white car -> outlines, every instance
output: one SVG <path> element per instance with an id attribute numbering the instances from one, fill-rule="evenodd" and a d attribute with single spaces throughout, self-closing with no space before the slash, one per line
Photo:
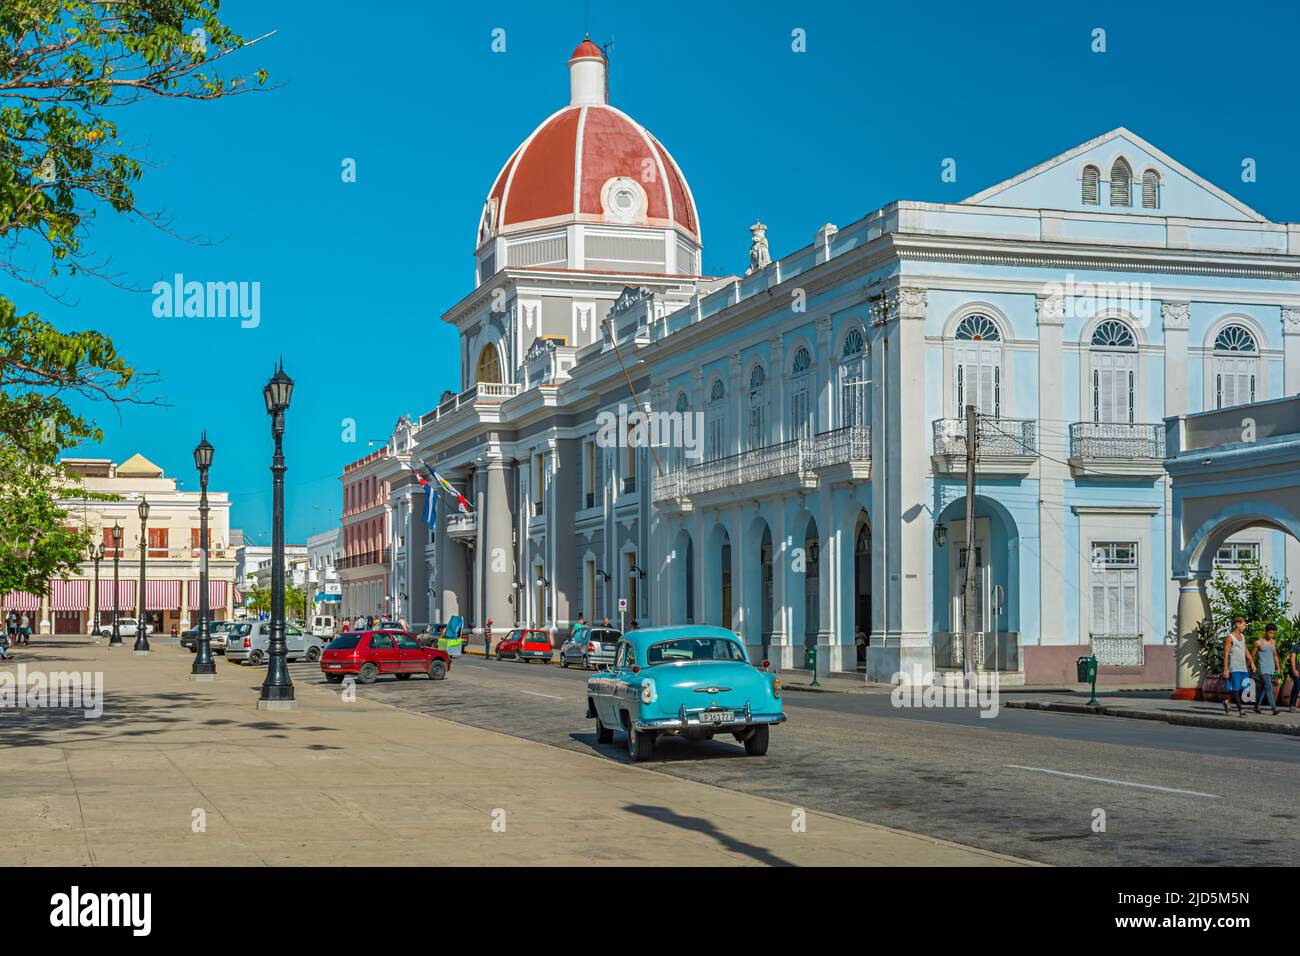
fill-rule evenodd
<path id="1" fill-rule="evenodd" d="M 118 618 L 118 632 L 120 637 L 124 638 L 129 637 L 134 639 L 137 635 L 137 620 L 133 618 Z M 101 625 L 99 635 L 103 638 L 111 638 L 113 633 L 113 627 L 111 622 Z M 145 623 L 143 633 L 147 636 L 153 633 L 153 629 Z"/>

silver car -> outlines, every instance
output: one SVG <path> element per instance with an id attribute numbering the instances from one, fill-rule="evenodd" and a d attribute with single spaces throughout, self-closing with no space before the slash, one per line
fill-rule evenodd
<path id="1" fill-rule="evenodd" d="M 214 653 L 225 653 L 228 638 L 236 623 L 231 621 L 209 621 L 209 638 L 210 650 Z M 197 627 L 186 631 L 180 636 L 180 647 L 196 652 L 198 633 Z"/>
<path id="2" fill-rule="evenodd" d="M 269 655 L 270 621 L 246 621 L 238 623 L 229 633 L 225 655 L 228 660 L 256 665 L 265 663 Z M 287 661 L 302 660 L 314 662 L 319 660 L 327 642 L 323 639 L 306 633 L 296 625 L 286 625 Z"/>
<path id="3" fill-rule="evenodd" d="M 560 649 L 560 663 L 563 668 L 578 663 L 584 668 L 593 668 L 605 664 L 613 664 L 616 646 L 622 632 L 611 628 L 595 627 L 586 630 L 579 639 L 569 636 Z"/>

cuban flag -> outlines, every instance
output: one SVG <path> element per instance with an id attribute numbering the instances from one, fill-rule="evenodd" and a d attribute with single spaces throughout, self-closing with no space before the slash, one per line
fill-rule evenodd
<path id="1" fill-rule="evenodd" d="M 426 490 L 426 499 L 423 520 L 427 526 L 432 527 L 436 521 L 436 511 L 439 492 L 436 484 L 427 480 L 416 471 L 416 475 L 422 485 Z M 432 470 L 424 465 L 425 470 L 432 476 Z"/>

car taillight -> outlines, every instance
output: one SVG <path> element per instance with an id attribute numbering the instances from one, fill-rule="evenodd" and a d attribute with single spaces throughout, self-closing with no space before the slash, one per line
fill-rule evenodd
<path id="1" fill-rule="evenodd" d="M 781 698 L 781 693 L 782 683 L 780 677 L 774 677 L 773 680 L 772 689 L 774 698 Z"/>
<path id="2" fill-rule="evenodd" d="M 588 644 L 587 651 L 590 653 L 594 653 L 596 650 L 596 646 L 594 642 Z"/>
<path id="3" fill-rule="evenodd" d="M 244 640 L 243 645 L 246 649 L 251 647 L 251 638 L 247 636 Z"/>
<path id="4" fill-rule="evenodd" d="M 647 678 L 643 683 L 641 691 L 641 699 L 644 704 L 650 704 L 656 699 L 655 686 L 653 679 Z"/>

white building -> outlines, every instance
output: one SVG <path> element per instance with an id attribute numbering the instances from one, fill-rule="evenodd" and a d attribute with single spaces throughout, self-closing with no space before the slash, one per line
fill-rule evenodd
<path id="1" fill-rule="evenodd" d="M 337 616 L 341 602 L 342 588 L 338 570 L 338 565 L 343 556 L 342 533 L 341 526 L 308 537 L 307 543 L 307 562 L 309 582 L 315 586 L 312 597 L 314 608 L 308 613 L 325 613 Z"/>
<path id="2" fill-rule="evenodd" d="M 717 280 L 697 275 L 702 238 L 691 189 L 667 150 L 641 126 L 605 102 L 604 59 L 588 41 L 570 58 L 570 102 L 519 145 L 491 186 L 478 229 L 476 287 L 442 316 L 459 331 L 463 389 L 415 422 L 404 453 L 376 460 L 395 539 L 428 542 L 408 461 L 426 459 L 471 499 L 474 513 L 462 516 L 444 500 L 430 547 L 405 550 L 406 565 L 413 622 L 461 614 L 477 628 L 490 616 L 498 632 L 516 622 L 566 633 L 578 615 L 615 619 L 620 597 L 641 625 L 693 621 L 733 627 L 758 655 L 792 667 L 814 646 L 821 667 L 889 679 L 903 668 L 959 665 L 960 595 L 972 563 L 982 659 L 1012 680 L 1063 680 L 1086 644 L 1142 681 L 1173 676 L 1174 585 L 1169 580 L 1170 513 L 1162 418 L 1300 390 L 1300 225 L 1271 222 L 1133 133 L 1117 128 L 958 203 L 895 202 L 842 228 L 825 224 L 808 244 L 772 261 L 761 224 L 755 224 L 748 273 Z M 1224 543 L 1224 562 L 1255 556 L 1278 573 L 1300 566 L 1300 546 L 1270 529 L 1250 529 Z M 965 405 L 979 411 L 974 562 L 965 549 Z M 638 441 L 633 413 L 672 413 L 687 430 L 654 450 Z"/>

